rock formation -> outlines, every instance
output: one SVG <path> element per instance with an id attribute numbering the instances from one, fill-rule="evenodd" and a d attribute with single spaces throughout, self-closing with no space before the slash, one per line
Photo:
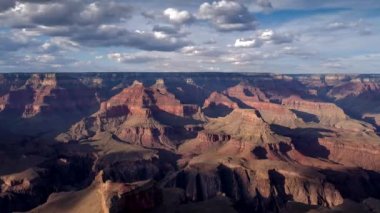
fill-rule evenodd
<path id="1" fill-rule="evenodd" d="M 370 212 L 375 210 L 380 198 L 380 147 L 379 124 L 380 77 L 376 75 L 289 75 L 222 73 L 172 73 L 168 74 L 136 73 L 67 73 L 63 74 L 0 74 L 0 138 L 0 161 L 4 163 L 0 168 L 0 212 L 24 211 L 39 212 L 129 212 L 196 212 L 201 210 L 235 212 L 297 212 L 296 210 L 323 212 L 352 209 L 360 209 Z"/>

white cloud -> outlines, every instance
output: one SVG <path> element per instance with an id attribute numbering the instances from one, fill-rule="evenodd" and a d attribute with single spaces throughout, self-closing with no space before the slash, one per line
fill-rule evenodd
<path id="1" fill-rule="evenodd" d="M 262 44 L 260 40 L 254 39 L 250 39 L 238 38 L 240 39 L 236 39 L 234 46 L 235 47 L 241 47 L 245 48 L 252 47 L 258 47 L 262 45 L 260 44 Z"/>
<path id="2" fill-rule="evenodd" d="M 271 43 L 275 44 L 279 44 L 290 43 L 294 40 L 294 36 L 288 33 L 282 33 L 274 32 L 276 31 L 269 29 L 265 29 L 267 30 L 262 30 L 257 32 L 253 37 L 249 38 L 242 38 L 236 39 L 234 45 L 232 46 L 239 48 L 245 48 L 260 47 L 264 44 L 271 44 Z"/>
<path id="3" fill-rule="evenodd" d="M 235 65 L 246 65 L 255 63 L 261 61 L 265 59 L 270 59 L 274 58 L 278 56 L 277 53 L 267 53 L 260 51 L 253 51 L 251 52 L 234 52 L 226 54 L 221 57 L 221 60 L 232 64 Z"/>
<path id="4" fill-rule="evenodd" d="M 379 17 L 374 15 L 368 8 L 379 8 L 378 0 L 359 1 L 351 0 L 312 1 L 298 0 L 243 0 L 149 1 L 93 0 L 0 0 L 0 57 L 2 61 L 1 70 L 9 71 L 18 70 L 24 71 L 32 69 L 38 71 L 43 68 L 63 66 L 61 70 L 71 71 L 80 70 L 97 71 L 112 70 L 123 71 L 127 69 L 133 71 L 160 70 L 183 71 L 206 70 L 215 65 L 226 71 L 251 71 L 253 67 L 262 65 L 262 71 L 272 71 L 274 66 L 285 72 L 296 70 L 300 72 L 325 70 L 340 71 L 344 72 L 349 69 L 359 72 L 378 70 L 379 64 L 371 53 L 376 53 L 379 48 Z M 304 11 L 313 8 L 319 8 L 310 13 L 296 12 L 290 16 L 278 16 L 278 13 L 266 13 L 265 9 L 281 10 L 285 8 Z M 252 12 L 260 12 L 260 17 L 270 22 L 257 23 Z M 349 10 L 324 10 L 324 8 L 353 8 Z M 122 63 L 107 63 L 108 58 Z M 362 58 L 349 58 L 353 55 L 363 55 Z M 69 64 L 76 60 L 76 68 Z M 92 63 L 85 62 L 90 58 L 94 59 Z M 356 5 L 365 10 L 357 10 Z M 332 57 L 337 59 L 329 61 Z"/>
<path id="5" fill-rule="evenodd" d="M 182 48 L 181 51 L 183 54 L 190 55 L 196 55 L 202 52 L 204 49 L 199 47 L 191 46 L 186 46 Z"/>
<path id="6" fill-rule="evenodd" d="M 161 59 L 161 60 L 165 58 L 161 57 L 155 56 L 149 54 L 141 53 L 129 54 L 131 53 L 111 53 L 107 55 L 108 59 L 114 60 L 120 63 L 145 63 Z"/>
<path id="7" fill-rule="evenodd" d="M 207 47 L 197 46 L 189 45 L 191 46 L 186 46 L 181 49 L 180 52 L 186 55 L 191 56 L 200 56 L 211 57 L 215 57 L 219 56 L 223 54 L 223 52 L 218 50 L 217 49 L 212 47 Z"/>
<path id="8" fill-rule="evenodd" d="M 220 31 L 238 31 L 253 30 L 256 26 L 255 19 L 252 13 L 248 10 L 246 6 L 236 1 L 222 0 L 220 1 L 215 1 L 211 3 L 205 2 L 199 7 L 198 16 L 199 19 L 207 20 L 211 21 L 216 28 Z"/>
<path id="9" fill-rule="evenodd" d="M 183 10 L 181 11 L 174 8 L 167 8 L 163 13 L 166 18 L 172 23 L 177 24 L 182 24 L 191 22 L 193 19 L 193 17 L 191 13 L 187 11 Z"/>
<path id="10" fill-rule="evenodd" d="M 39 55 L 35 57 L 35 60 L 41 63 L 48 63 L 54 61 L 56 59 L 55 56 L 47 54 L 43 54 L 45 55 Z"/>
<path id="11" fill-rule="evenodd" d="M 260 32 L 258 32 L 258 38 L 265 42 L 273 43 L 277 44 L 288 43 L 292 42 L 294 38 L 294 36 L 288 33 L 280 33 L 275 31 L 271 29 L 267 29 Z"/>
<path id="12" fill-rule="evenodd" d="M 78 50 L 80 47 L 81 46 L 77 43 L 72 41 L 65 38 L 62 38 L 56 37 L 47 41 L 41 45 L 40 50 L 47 53 L 49 52 L 68 51 L 66 50 L 73 51 Z"/>

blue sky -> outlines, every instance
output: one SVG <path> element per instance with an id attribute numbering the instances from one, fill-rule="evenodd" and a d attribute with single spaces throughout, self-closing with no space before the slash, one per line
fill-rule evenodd
<path id="1" fill-rule="evenodd" d="M 113 0 L 0 0 L 0 72 L 120 72 L 124 71 L 189 72 L 215 71 L 232 72 L 316 73 L 380 73 L 380 0 L 274 0 L 220 0 L 216 1 L 194 0 L 153 0 L 149 1 Z"/>

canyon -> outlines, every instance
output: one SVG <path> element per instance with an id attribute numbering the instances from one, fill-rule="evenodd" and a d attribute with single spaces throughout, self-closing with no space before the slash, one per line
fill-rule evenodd
<path id="1" fill-rule="evenodd" d="M 11 74 L 0 74 L 0 124 L 0 212 L 208 212 L 213 211 L 240 212 L 380 212 L 380 75 L 329 74 L 323 75 L 304 75 L 228 73 L 15 73 Z"/>

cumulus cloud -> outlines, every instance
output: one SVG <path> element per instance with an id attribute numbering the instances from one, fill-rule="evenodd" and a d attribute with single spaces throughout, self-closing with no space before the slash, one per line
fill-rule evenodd
<path id="1" fill-rule="evenodd" d="M 181 32 L 181 30 L 180 28 L 176 26 L 166 25 L 155 25 L 152 30 L 154 34 L 158 37 L 166 38 L 172 36 L 170 37 L 180 38 L 178 39 L 186 37 L 189 33 L 185 32 Z"/>
<path id="2" fill-rule="evenodd" d="M 108 59 L 114 60 L 120 63 L 145 63 L 157 60 L 164 59 L 164 58 L 156 56 L 149 55 L 143 54 L 136 54 L 118 53 L 111 53 L 107 55 Z"/>
<path id="3" fill-rule="evenodd" d="M 329 23 L 326 27 L 327 30 L 336 30 L 345 29 L 350 27 L 347 23 L 339 22 L 331 22 L 333 23 Z"/>
<path id="4" fill-rule="evenodd" d="M 250 48 L 255 47 L 260 47 L 264 44 L 272 43 L 273 44 L 278 44 L 291 43 L 294 39 L 294 35 L 287 33 L 280 33 L 270 29 L 265 29 L 267 30 L 263 30 L 256 32 L 256 33 L 253 37 L 249 38 L 240 38 L 235 40 L 234 47 Z"/>
<path id="5" fill-rule="evenodd" d="M 275 57 L 272 54 L 264 53 L 260 51 L 253 51 L 255 52 L 245 53 L 230 53 L 222 56 L 221 59 L 222 61 L 230 63 L 234 65 L 244 65 L 251 64 L 263 59 L 271 58 Z"/>
<path id="6" fill-rule="evenodd" d="M 321 29 L 329 32 L 333 31 L 352 30 L 356 31 L 361 35 L 369 35 L 372 33 L 371 26 L 367 23 L 365 22 L 361 19 L 360 19 L 356 21 L 334 21 L 326 24 L 323 28 Z"/>
<path id="7" fill-rule="evenodd" d="M 158 14 L 154 11 L 143 11 L 142 13 L 141 11 L 141 16 L 142 16 L 147 19 L 152 20 L 158 19 L 156 18 L 160 15 Z"/>
<path id="8" fill-rule="evenodd" d="M 189 56 L 200 56 L 213 57 L 217 57 L 223 54 L 223 52 L 214 48 L 203 47 L 199 46 L 190 45 L 182 48 L 180 51 L 182 53 Z"/>
<path id="9" fill-rule="evenodd" d="M 200 19 L 207 20 L 211 21 L 214 26 L 220 31 L 242 31 L 251 30 L 255 29 L 256 25 L 254 15 L 250 12 L 246 6 L 236 1 L 223 0 L 219 1 L 215 1 L 211 3 L 206 2 L 201 5 L 198 12 L 198 18 Z"/>
<path id="10" fill-rule="evenodd" d="M 309 14 L 294 13 L 291 18 L 281 19 L 282 15 L 277 13 L 262 13 L 261 17 L 276 20 L 267 25 L 266 21 L 259 24 L 263 30 L 256 29 L 257 24 L 253 13 L 269 9 L 279 10 L 284 9 L 335 8 L 339 5 L 349 8 L 366 5 L 360 8 L 373 8 L 378 0 L 367 0 L 373 4 L 349 0 L 345 1 L 331 0 L 330 2 L 294 0 L 202 0 L 181 2 L 171 1 L 158 6 L 162 1 L 96 0 L 0 0 L 0 68 L 9 71 L 24 71 L 30 67 L 35 71 L 43 71 L 39 68 L 47 68 L 63 66 L 62 70 L 78 69 L 83 70 L 105 70 L 109 64 L 103 64 L 104 60 L 95 59 L 108 59 L 121 62 L 112 64 L 112 70 L 124 70 L 127 62 L 130 70 L 153 70 L 162 69 L 176 71 L 208 70 L 215 66 L 227 71 L 236 70 L 247 71 L 253 67 L 262 65 L 267 72 L 267 67 L 277 63 L 279 67 L 293 70 L 302 64 L 305 66 L 338 68 L 340 63 L 346 69 L 354 66 L 354 62 L 350 59 L 327 61 L 325 55 L 336 55 L 357 52 L 377 52 L 378 16 L 363 16 L 368 12 L 349 10 L 335 12 L 333 9 L 327 13 L 322 9 Z M 359 70 L 377 69 L 377 62 L 373 59 L 367 61 L 355 59 Z M 82 56 L 72 61 L 71 55 Z M 105 49 L 109 52 L 115 52 L 108 55 L 104 53 Z M 95 61 L 88 61 L 83 58 L 90 58 Z M 267 26 L 274 28 L 264 30 Z M 272 63 L 266 63 L 269 58 Z M 323 45 L 329 42 L 329 46 Z M 366 35 L 364 40 L 362 35 Z"/>
<path id="11" fill-rule="evenodd" d="M 255 47 L 259 47 L 263 44 L 262 43 L 260 40 L 256 39 L 249 39 L 239 38 L 238 40 L 237 38 L 234 44 L 234 47 L 239 47 L 248 48 Z"/>
<path id="12" fill-rule="evenodd" d="M 13 59 L 18 61 L 17 68 L 18 70 L 23 71 L 49 71 L 56 70 L 65 66 L 69 66 L 72 65 L 77 62 L 75 59 L 66 57 L 64 55 L 42 54 L 26 54 L 26 55 L 22 57 L 18 57 Z M 30 69 L 32 68 L 33 70 Z"/>
<path id="13" fill-rule="evenodd" d="M 57 38 L 52 38 L 41 45 L 39 49 L 42 52 L 47 53 L 60 52 L 67 51 L 71 51 L 78 50 L 80 47 L 81 46 L 77 43 L 67 39 L 63 38 L 55 37 Z"/>
<path id="14" fill-rule="evenodd" d="M 31 61 L 41 63 L 49 63 L 54 61 L 55 59 L 56 61 L 56 57 L 52 55 L 48 54 L 45 54 L 41 55 L 31 56 L 29 55 L 25 56 L 25 61 Z"/>
<path id="15" fill-rule="evenodd" d="M 263 41 L 278 44 L 286 43 L 290 43 L 293 41 L 294 37 L 292 34 L 286 33 L 280 33 L 270 29 L 268 29 L 258 32 L 258 38 L 262 40 Z"/>
<path id="16" fill-rule="evenodd" d="M 151 31 L 141 30 L 130 30 L 125 27 L 126 20 L 129 19 L 133 11 L 132 7 L 125 3 L 117 1 L 108 1 L 104 0 L 96 1 L 69 0 L 55 1 L 54 0 L 41 3 L 19 3 L 15 10 L 8 11 L 0 16 L 0 21 L 3 20 L 10 27 L 21 27 L 38 35 L 47 35 L 53 37 L 60 37 L 78 44 L 92 47 L 107 46 L 123 46 L 146 50 L 171 51 L 176 50 L 191 43 L 184 38 L 187 34 L 179 32 L 178 28 L 166 26 L 157 26 Z M 175 10 L 171 17 L 172 22 L 180 23 L 188 21 L 186 17 L 187 12 Z M 45 49 L 52 51 L 54 46 L 58 49 L 57 44 L 45 44 Z"/>
<path id="17" fill-rule="evenodd" d="M 190 41 L 184 39 L 179 37 L 176 35 L 172 35 L 161 32 L 156 31 L 152 33 L 150 32 L 141 31 L 137 31 L 135 32 L 130 34 L 129 43 L 130 46 L 134 46 L 141 49 L 146 50 L 169 51 L 177 50 L 178 49 L 191 43 Z"/>
<path id="18" fill-rule="evenodd" d="M 45 4 L 26 4 L 24 10 L 22 10 L 21 15 L 28 17 L 32 23 L 48 26 L 65 25 L 98 25 L 104 23 L 108 23 L 112 21 L 116 21 L 121 19 L 130 17 L 132 10 L 132 8 L 124 3 L 120 3 L 112 1 L 108 2 L 104 1 L 99 1 L 86 4 L 85 1 L 71 0 L 64 0 Z"/>
<path id="19" fill-rule="evenodd" d="M 188 55 L 197 55 L 204 51 L 204 48 L 193 46 L 185 46 L 187 47 L 183 47 L 181 50 L 182 53 Z"/>
<path id="20" fill-rule="evenodd" d="M 190 23 L 193 19 L 193 15 L 189 12 L 185 10 L 183 10 L 181 11 L 174 8 L 167 8 L 167 9 L 163 11 L 163 14 L 171 23 L 176 24 L 181 24 Z"/>
<path id="21" fill-rule="evenodd" d="M 7 32 L 0 32 L 0 51 L 7 52 L 11 52 L 19 50 L 23 48 L 34 47 L 38 45 L 38 42 L 35 40 L 22 33 L 22 31 L 16 30 L 15 31 Z"/>
<path id="22" fill-rule="evenodd" d="M 74 32 L 70 33 L 71 39 L 84 45 L 97 47 L 98 46 L 122 46 L 133 47 L 139 49 L 146 50 L 169 51 L 177 50 L 178 49 L 189 44 L 191 42 L 182 38 L 181 38 L 176 34 L 173 35 L 158 31 L 153 31 L 153 32 L 141 30 L 130 31 L 122 27 L 117 26 L 113 25 L 103 25 L 92 31 L 81 30 Z"/>
<path id="23" fill-rule="evenodd" d="M 301 58 L 302 60 L 309 59 L 317 53 L 306 51 L 297 47 L 292 46 L 272 47 L 260 49 L 253 49 L 249 51 L 238 50 L 236 49 L 232 49 L 224 54 L 220 55 L 220 59 L 225 62 L 229 63 L 233 65 L 250 65 L 259 63 L 268 60 L 268 59 L 273 60 L 278 60 L 282 58 L 288 57 L 292 57 L 296 56 L 297 58 Z"/>

